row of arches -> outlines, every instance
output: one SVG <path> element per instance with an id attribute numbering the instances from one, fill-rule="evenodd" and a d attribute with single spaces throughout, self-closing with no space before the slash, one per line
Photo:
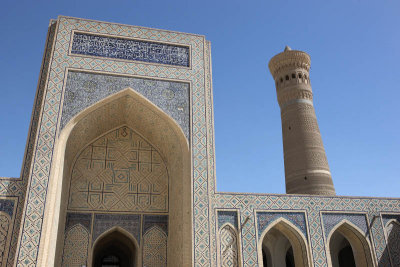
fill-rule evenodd
<path id="1" fill-rule="evenodd" d="M 259 267 L 304 267 L 313 266 L 310 246 L 309 242 L 303 233 L 293 224 L 284 218 L 280 218 L 268 226 L 263 232 L 260 237 L 258 255 Z M 361 229 L 347 220 L 343 220 L 330 231 L 326 240 L 326 246 L 327 266 L 338 267 L 364 267 L 375 266 L 374 253 L 373 255 L 372 245 Z M 225 267 L 233 267 L 240 266 L 240 247 L 237 230 L 233 226 L 228 223 L 219 228 L 218 234 L 218 266 Z"/>
<path id="2" fill-rule="evenodd" d="M 303 83 L 307 84 L 309 83 L 309 79 L 308 79 L 306 74 L 300 72 L 298 73 L 291 73 L 276 79 L 276 86 L 280 86 L 280 85 L 294 82 L 297 83 Z"/>
<path id="3" fill-rule="evenodd" d="M 302 232 L 297 229 L 297 227 L 282 217 L 265 229 L 263 233 L 260 237 L 258 257 L 259 259 L 259 267 L 303 267 L 312 266 L 311 250 L 307 239 Z M 346 220 L 344 220 L 334 227 L 328 235 L 326 242 L 326 247 L 327 265 L 335 267 L 364 267 L 375 266 L 371 243 L 362 231 L 357 226 Z"/>

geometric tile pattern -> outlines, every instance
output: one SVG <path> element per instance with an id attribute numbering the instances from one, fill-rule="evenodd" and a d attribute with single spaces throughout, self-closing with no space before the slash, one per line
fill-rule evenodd
<path id="1" fill-rule="evenodd" d="M 155 226 L 150 228 L 143 237 L 143 267 L 167 267 L 167 236 L 159 227 Z"/>
<path id="2" fill-rule="evenodd" d="M 140 245 L 140 234 L 141 224 L 140 215 L 130 214 L 95 214 L 94 219 L 93 225 L 92 246 L 96 240 L 101 234 L 114 227 L 117 226 L 132 234 L 133 238 L 134 236 L 136 240 Z"/>
<path id="3" fill-rule="evenodd" d="M 237 236 L 235 231 L 230 225 L 226 225 L 220 230 L 219 234 L 220 242 L 220 249 L 219 247 L 220 255 L 220 266 L 223 267 L 237 267 L 238 265 L 238 247 Z"/>
<path id="4" fill-rule="evenodd" d="M 276 220 L 280 218 L 283 218 L 289 221 L 299 228 L 298 229 L 304 234 L 304 235 L 307 239 L 307 229 L 306 225 L 305 214 L 300 212 L 301 213 L 291 212 L 257 212 L 257 225 L 258 235 L 260 238 L 262 234 L 265 229 L 272 223 Z"/>
<path id="5" fill-rule="evenodd" d="M 86 229 L 89 233 L 91 232 L 92 214 L 88 213 L 75 213 L 67 212 L 65 227 L 65 231 L 66 231 L 73 226 L 77 224 L 79 224 L 86 228 Z"/>
<path id="6" fill-rule="evenodd" d="M 12 226 L 11 222 L 10 221 L 10 217 L 6 214 L 2 212 L 0 212 L 0 266 L 6 266 L 7 258 L 4 258 L 5 253 L 7 248 L 7 241 L 9 230 Z"/>
<path id="7" fill-rule="evenodd" d="M 168 215 L 143 215 L 143 234 L 146 234 L 149 229 L 155 226 L 156 226 L 162 230 L 163 230 L 166 235 L 168 235 Z"/>
<path id="8" fill-rule="evenodd" d="M 149 78 L 173 79 L 175 80 L 190 81 L 191 86 L 192 114 L 193 135 L 192 139 L 193 163 L 193 187 L 195 192 L 196 200 L 193 206 L 194 222 L 193 232 L 198 249 L 194 255 L 195 261 L 202 265 L 207 263 L 211 264 L 209 241 L 209 201 L 207 159 L 206 155 L 207 139 L 205 115 L 204 47 L 206 42 L 203 36 L 150 29 L 141 27 L 130 26 L 64 17 L 60 16 L 57 21 L 56 35 L 50 57 L 51 63 L 48 70 L 48 79 L 43 96 L 43 108 L 38 122 L 39 126 L 35 142 L 34 163 L 29 175 L 29 183 L 27 189 L 27 205 L 24 209 L 20 244 L 17 255 L 18 265 L 26 265 L 35 266 L 37 257 L 45 203 L 55 139 L 57 135 L 61 101 L 64 88 L 64 79 L 69 68 L 125 75 L 142 76 Z M 137 38 L 157 42 L 165 42 L 190 46 L 191 68 L 179 68 L 165 65 L 147 64 L 142 64 L 138 61 L 134 62 L 127 61 L 121 62 L 107 58 L 71 56 L 67 54 L 71 43 L 71 33 L 76 30 L 101 35 L 111 35 L 117 33 L 122 38 Z"/>
<path id="9" fill-rule="evenodd" d="M 360 214 L 340 213 L 323 213 L 323 224 L 325 235 L 326 240 L 332 229 L 333 228 L 339 223 L 343 220 L 346 220 L 352 223 L 356 226 L 362 230 L 364 235 L 367 236 L 369 231 L 368 230 L 368 226 L 365 214 Z"/>
<path id="10" fill-rule="evenodd" d="M 180 126 L 189 140 L 190 134 L 190 106 L 189 83 L 132 77 L 108 75 L 97 73 L 89 73 L 85 72 L 69 71 L 67 77 L 64 95 L 60 128 L 62 129 L 70 120 L 74 116 L 86 108 L 109 96 L 127 88 L 132 88 L 137 92 L 141 94 L 161 109 L 175 120 Z"/>
<path id="11" fill-rule="evenodd" d="M 128 212 L 133 211 L 145 211 L 168 212 L 168 175 L 166 167 L 159 153 L 144 139 L 128 127 L 123 126 L 100 137 L 84 148 L 80 153 L 74 164 L 72 171 L 68 209 L 72 210 Z"/>
<path id="12" fill-rule="evenodd" d="M 138 243 L 139 248 L 143 246 L 143 260 L 147 258 L 147 263 L 153 263 L 145 266 L 164 266 L 166 262 L 168 223 L 168 215 L 144 214 L 145 215 L 131 214 L 110 214 L 88 213 L 75 213 L 67 212 L 67 217 L 65 229 L 63 256 L 63 266 L 82 266 L 85 261 L 86 263 L 87 255 L 83 258 L 83 254 L 87 254 L 86 243 L 90 246 L 88 242 L 92 239 L 91 246 L 93 245 L 100 235 L 116 226 L 121 228 L 132 234 Z M 141 237 L 143 237 L 143 243 L 141 244 Z M 93 227 L 93 234 L 90 232 Z M 157 265 L 160 261 L 163 264 Z M 143 227 L 140 225 L 143 221 Z M 158 263 L 154 265 L 154 261 Z M 94 220 L 91 219 L 94 215 Z"/>
<path id="13" fill-rule="evenodd" d="M 400 214 L 382 214 L 382 222 L 384 226 L 386 226 L 388 222 L 392 220 L 397 220 L 400 224 Z"/>
<path id="14" fill-rule="evenodd" d="M 68 230 L 65 236 L 65 240 L 63 256 L 62 265 L 64 267 L 87 266 L 87 260 L 89 244 L 89 234 L 86 229 L 86 228 L 79 224 L 77 224 Z"/>
<path id="15" fill-rule="evenodd" d="M 154 63 L 188 67 L 190 63 L 189 47 L 179 46 L 153 42 L 112 37 L 102 36 L 84 33 L 75 32 L 73 38 L 71 50 L 71 54 L 85 55 L 89 56 L 106 57 L 117 59 L 134 60 Z"/>
<path id="16" fill-rule="evenodd" d="M 218 211 L 218 228 L 220 229 L 225 223 L 229 223 L 234 227 L 237 229 L 238 229 L 238 225 L 237 212 L 235 211 Z"/>
<path id="17" fill-rule="evenodd" d="M 9 215 L 11 219 L 13 217 L 15 202 L 14 200 L 8 199 L 0 199 L 0 211 L 5 213 Z"/>
<path id="18" fill-rule="evenodd" d="M 208 182 L 208 191 L 209 197 L 212 201 L 209 202 L 209 210 L 214 210 L 214 194 L 216 190 L 215 162 L 215 154 L 214 147 L 215 149 L 214 138 L 214 123 L 213 102 L 212 83 L 211 50 L 211 44 L 208 40 L 205 45 L 205 54 L 204 58 L 205 74 L 205 99 L 206 111 L 205 116 L 206 120 L 207 144 L 207 152 Z M 211 236 L 208 245 L 211 252 L 211 263 L 217 263 L 217 248 L 216 239 Z M 217 222 L 216 221 L 217 219 L 214 212 L 209 213 L 209 230 L 211 234 L 216 233 Z M 201 155 L 196 157 L 203 157 Z"/>

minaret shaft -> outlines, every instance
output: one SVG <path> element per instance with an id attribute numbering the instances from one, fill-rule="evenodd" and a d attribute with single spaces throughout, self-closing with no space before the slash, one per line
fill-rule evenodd
<path id="1" fill-rule="evenodd" d="M 294 51 L 287 47 L 284 52 L 277 55 L 270 60 L 269 67 L 275 81 L 278 101 L 281 109 L 282 131 L 284 155 L 286 188 L 286 192 L 290 194 L 306 194 L 329 195 L 335 195 L 335 191 L 330 172 L 318 125 L 313 103 L 313 96 L 309 77 L 310 59 L 309 55 L 300 51 Z"/>

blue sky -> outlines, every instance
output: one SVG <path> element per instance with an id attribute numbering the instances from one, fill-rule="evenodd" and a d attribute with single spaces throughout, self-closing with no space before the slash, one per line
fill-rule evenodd
<path id="1" fill-rule="evenodd" d="M 0 80 L 0 176 L 19 177 L 49 19 L 62 15 L 201 34 L 205 35 L 212 43 L 213 78 L 216 145 L 217 183 L 218 191 L 273 193 L 284 193 L 284 172 L 280 117 L 273 80 L 267 68 L 268 60 L 288 45 L 295 49 L 308 52 L 312 58 L 311 79 L 314 95 L 314 103 L 336 190 L 338 195 L 400 197 L 400 104 L 400 49 L 400 1 L 266 1 L 82 1 L 12 1 L 4 0 L 0 12 Z"/>

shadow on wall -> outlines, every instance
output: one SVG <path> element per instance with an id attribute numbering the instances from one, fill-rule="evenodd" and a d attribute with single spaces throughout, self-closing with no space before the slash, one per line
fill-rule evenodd
<path id="1" fill-rule="evenodd" d="M 392 220 L 388 221 L 385 227 L 385 231 L 387 239 L 386 247 L 378 264 L 379 267 L 383 267 L 390 266 L 395 267 L 400 266 L 400 223 L 396 220 Z"/>

